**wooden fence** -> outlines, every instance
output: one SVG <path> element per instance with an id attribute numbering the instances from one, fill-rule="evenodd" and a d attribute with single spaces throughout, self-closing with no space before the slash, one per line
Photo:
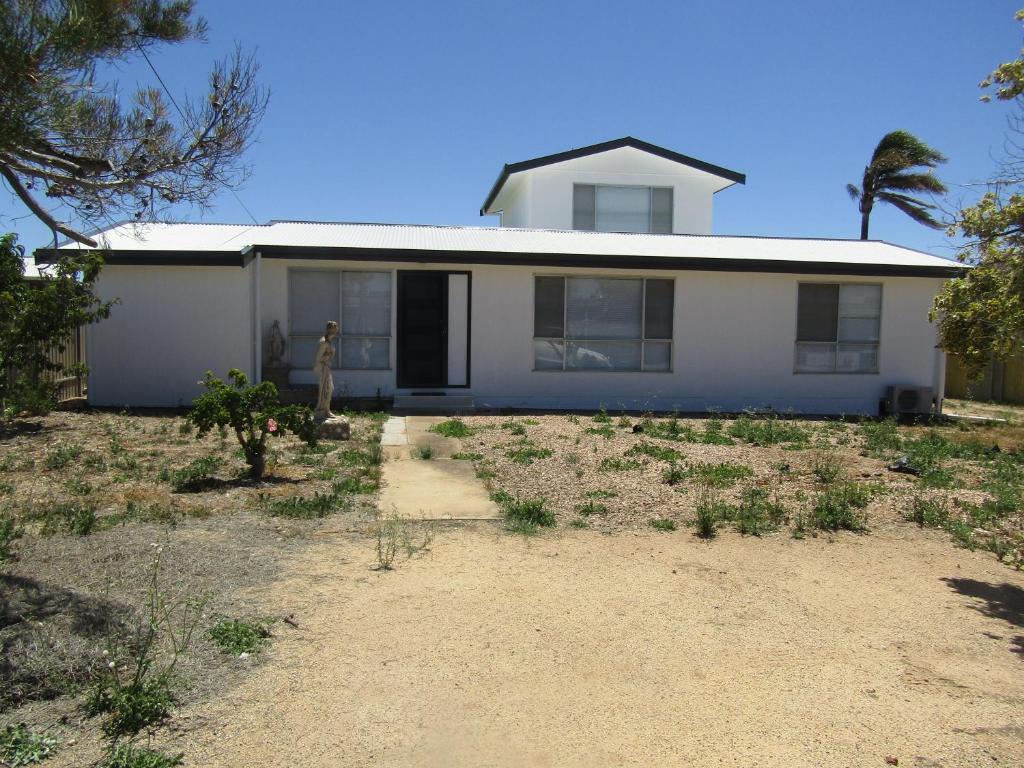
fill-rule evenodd
<path id="1" fill-rule="evenodd" d="M 1013 357 L 1004 362 L 995 361 L 989 364 L 982 378 L 974 381 L 969 380 L 963 366 L 956 357 L 948 356 L 947 361 L 945 397 L 1016 404 L 1024 404 L 1024 357 Z"/>
<path id="2" fill-rule="evenodd" d="M 69 333 L 65 339 L 63 352 L 58 343 L 50 343 L 45 349 L 48 360 L 62 369 L 72 368 L 86 363 L 85 344 L 85 327 L 78 327 Z M 56 385 L 56 397 L 59 402 L 85 396 L 87 389 L 86 377 L 80 374 L 66 375 L 59 370 L 41 373 Z M 32 377 L 37 381 L 40 373 L 35 372 Z M 15 371 L 8 371 L 7 375 L 11 377 L 15 375 Z"/>

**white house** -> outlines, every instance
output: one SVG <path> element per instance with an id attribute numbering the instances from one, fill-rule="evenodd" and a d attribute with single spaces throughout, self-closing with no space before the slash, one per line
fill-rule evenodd
<path id="1" fill-rule="evenodd" d="M 959 273 L 956 263 L 878 241 L 712 236 L 713 194 L 746 179 L 740 174 L 629 137 L 503 167 L 480 212 L 501 217 L 499 228 L 279 221 L 261 225 L 123 223 L 99 234 L 108 256 L 97 290 L 104 297 L 121 299 L 109 319 L 89 329 L 90 403 L 109 406 L 172 406 L 191 402 L 203 372 L 239 368 L 261 379 L 271 326 L 276 320 L 287 342 L 288 379 L 293 386 L 313 384 L 312 353 L 328 319 L 341 322 L 335 366 L 336 391 L 351 396 L 446 397 L 442 402 L 480 407 L 727 410 L 764 406 L 807 413 L 876 413 L 889 385 L 942 388 L 945 364 L 927 313 L 944 280 Z M 52 261 L 55 251 L 41 248 L 36 262 Z"/>

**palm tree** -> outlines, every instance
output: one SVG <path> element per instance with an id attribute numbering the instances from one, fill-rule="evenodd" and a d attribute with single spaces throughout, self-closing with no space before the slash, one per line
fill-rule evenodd
<path id="1" fill-rule="evenodd" d="M 875 202 L 880 201 L 890 203 L 919 223 L 935 229 L 941 229 L 943 225 L 929 212 L 937 207 L 906 193 L 921 193 L 942 194 L 946 192 L 946 187 L 931 171 L 923 172 L 911 170 L 918 168 L 934 169 L 937 165 L 947 161 L 942 154 L 908 132 L 898 129 L 885 135 L 874 150 L 870 164 L 865 168 L 861 189 L 849 183 L 846 189 L 853 199 L 858 200 L 861 214 L 861 240 L 868 240 L 869 219 Z"/>

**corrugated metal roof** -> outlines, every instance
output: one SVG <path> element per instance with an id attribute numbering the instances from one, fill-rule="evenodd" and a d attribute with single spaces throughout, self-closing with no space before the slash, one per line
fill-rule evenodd
<path id="1" fill-rule="evenodd" d="M 593 256 L 632 256 L 660 258 L 746 260 L 921 267 L 958 267 L 954 261 L 880 241 L 702 235 L 664 235 L 456 226 L 276 221 L 261 225 L 166 223 L 128 224 L 117 225 L 97 235 L 103 246 L 111 250 L 239 253 L 254 246 L 437 251 L 510 254 L 559 254 Z"/>

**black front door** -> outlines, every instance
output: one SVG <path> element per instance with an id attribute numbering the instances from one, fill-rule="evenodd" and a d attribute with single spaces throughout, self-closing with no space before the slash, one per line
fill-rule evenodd
<path id="1" fill-rule="evenodd" d="M 445 387 L 447 383 L 448 319 L 448 273 L 428 271 L 398 271 L 397 341 L 397 384 L 399 388 Z"/>

